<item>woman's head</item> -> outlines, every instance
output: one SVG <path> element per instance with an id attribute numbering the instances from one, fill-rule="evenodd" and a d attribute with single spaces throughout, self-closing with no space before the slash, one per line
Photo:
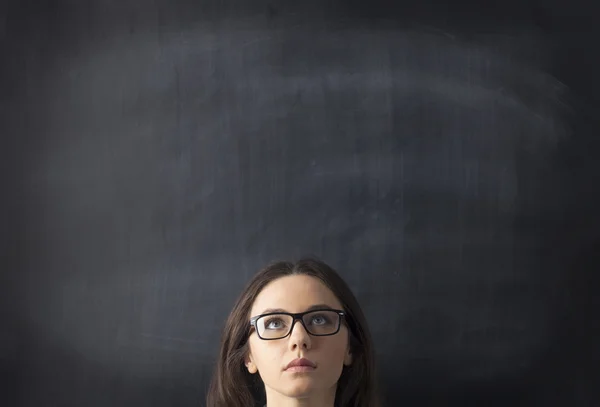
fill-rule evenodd
<path id="1" fill-rule="evenodd" d="M 265 402 L 265 396 L 271 405 L 284 404 L 284 399 L 330 400 L 340 407 L 377 407 L 374 355 L 371 337 L 363 314 L 356 299 L 343 279 L 330 267 L 324 263 L 313 259 L 304 259 L 296 263 L 280 262 L 269 265 L 254 276 L 237 300 L 224 328 L 219 357 L 207 398 L 208 407 L 245 407 Z M 310 359 L 317 367 L 307 373 L 285 368 L 291 361 L 298 358 Z M 294 321 L 288 314 L 307 313 Z"/>

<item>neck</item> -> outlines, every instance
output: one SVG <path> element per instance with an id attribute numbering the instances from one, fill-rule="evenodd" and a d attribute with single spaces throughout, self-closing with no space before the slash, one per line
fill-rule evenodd
<path id="1" fill-rule="evenodd" d="M 304 399 L 296 400 L 289 400 L 288 402 L 276 403 L 272 401 L 267 401 L 265 407 L 275 406 L 280 407 L 334 407 L 334 402 L 315 401 L 311 401 Z"/>

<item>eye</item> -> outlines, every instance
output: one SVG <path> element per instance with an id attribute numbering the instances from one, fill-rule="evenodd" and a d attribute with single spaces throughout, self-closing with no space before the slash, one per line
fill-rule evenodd
<path id="1" fill-rule="evenodd" d="M 321 325 L 325 324 L 329 322 L 327 317 L 321 314 L 316 314 L 318 315 L 313 316 L 312 321 L 317 325 Z"/>
<path id="2" fill-rule="evenodd" d="M 265 326 L 268 329 L 278 329 L 282 327 L 283 321 L 279 318 L 271 318 L 266 321 Z M 279 324 L 281 325 L 276 325 Z"/>

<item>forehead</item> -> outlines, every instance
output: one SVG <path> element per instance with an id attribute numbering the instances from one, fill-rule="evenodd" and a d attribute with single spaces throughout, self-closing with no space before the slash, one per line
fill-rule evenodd
<path id="1" fill-rule="evenodd" d="M 251 315 L 256 315 L 261 313 L 268 308 L 281 308 L 288 312 L 303 312 L 311 306 L 317 304 L 326 304 L 331 307 L 337 309 L 341 309 L 341 304 L 332 291 L 328 288 L 318 279 L 314 277 L 303 275 L 293 275 L 279 278 L 271 282 L 260 292 L 255 301 L 251 311 Z"/>

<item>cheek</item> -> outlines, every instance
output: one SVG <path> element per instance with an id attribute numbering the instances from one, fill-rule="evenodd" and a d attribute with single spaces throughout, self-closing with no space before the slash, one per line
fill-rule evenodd
<path id="1" fill-rule="evenodd" d="M 347 351 L 348 344 L 348 340 L 343 336 L 332 338 L 331 337 L 332 341 L 326 341 L 323 345 L 321 354 L 323 361 L 328 363 L 328 365 L 333 366 L 342 365 Z"/>
<path id="2" fill-rule="evenodd" d="M 282 361 L 282 350 L 267 341 L 261 341 L 258 343 L 252 343 L 250 347 L 253 359 L 259 371 L 264 374 L 272 371 L 276 371 L 280 370 Z"/>

